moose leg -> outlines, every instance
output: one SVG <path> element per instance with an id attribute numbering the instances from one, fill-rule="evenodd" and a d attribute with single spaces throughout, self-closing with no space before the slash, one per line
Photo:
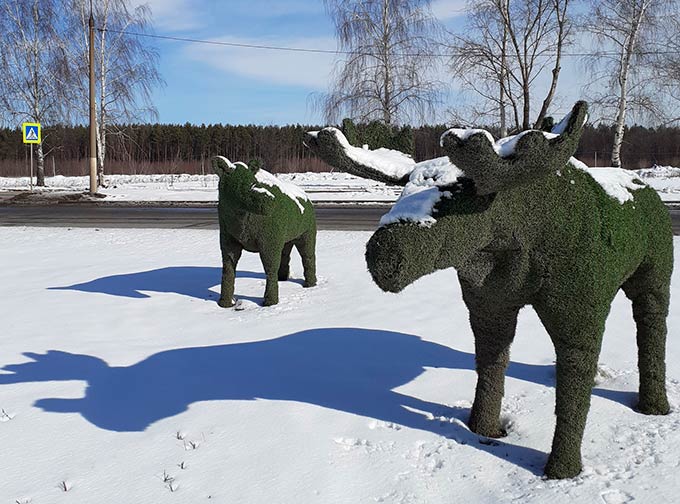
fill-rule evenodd
<path id="1" fill-rule="evenodd" d="M 640 378 L 638 410 L 643 413 L 657 415 L 669 413 L 670 409 L 666 393 L 665 382 L 665 345 L 667 332 L 666 319 L 668 313 L 669 299 L 669 282 L 666 278 L 656 281 L 652 272 L 648 271 L 633 275 L 624 285 L 623 289 L 628 298 L 632 300 L 633 314 L 637 329 L 638 363 Z"/>
<path id="2" fill-rule="evenodd" d="M 480 310 L 470 311 L 470 320 L 475 339 L 476 369 L 478 377 L 474 402 L 469 421 L 470 430 L 482 436 L 497 438 L 506 435 L 500 424 L 500 417 L 501 405 L 504 392 L 505 371 L 509 362 L 509 349 L 515 334 L 518 309 L 496 310 L 489 313 L 488 308 L 484 311 Z"/>
<path id="3" fill-rule="evenodd" d="M 317 284 L 316 271 L 315 246 L 316 244 L 316 233 L 314 229 L 307 232 L 295 241 L 295 245 L 301 257 L 305 278 L 304 287 L 312 287 Z"/>
<path id="4" fill-rule="evenodd" d="M 278 275 L 281 262 L 282 252 L 283 246 L 279 247 L 270 247 L 260 252 L 260 256 L 266 276 L 266 284 L 264 296 L 264 306 L 269 306 L 278 304 Z"/>
<path id="5" fill-rule="evenodd" d="M 221 295 L 218 301 L 218 305 L 224 308 L 230 307 L 235 304 L 234 295 L 234 290 L 236 267 L 242 253 L 242 245 L 225 233 L 221 233 L 222 266 Z"/>
<path id="6" fill-rule="evenodd" d="M 582 469 L 581 454 L 581 446 L 587 418 L 604 328 L 607 313 L 595 314 L 581 313 L 578 303 L 572 310 L 549 313 L 534 306 L 549 334 L 556 349 L 556 424 L 551 453 L 544 471 L 547 477 L 555 479 L 576 477 Z"/>
<path id="7" fill-rule="evenodd" d="M 278 281 L 285 281 L 289 279 L 290 271 L 290 260 L 293 242 L 289 242 L 284 245 L 283 250 L 281 256 L 281 261 L 280 266 L 278 272 Z"/>

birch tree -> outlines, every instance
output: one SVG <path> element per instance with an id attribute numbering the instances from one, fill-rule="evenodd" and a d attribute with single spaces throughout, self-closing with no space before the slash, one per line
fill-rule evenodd
<path id="1" fill-rule="evenodd" d="M 451 48 L 455 54 L 450 63 L 453 73 L 463 84 L 464 88 L 473 91 L 481 105 L 476 111 L 476 120 L 490 116 L 498 119 L 503 134 L 507 132 L 508 114 L 516 129 L 540 128 L 556 93 L 561 67 L 564 48 L 570 44 L 573 25 L 570 15 L 571 0 L 479 0 L 468 3 L 468 22 L 464 34 L 454 34 Z M 551 75 L 547 91 L 542 99 L 536 96 L 538 79 L 547 70 Z M 532 105 L 541 101 L 541 106 L 533 122 L 531 113 Z"/>
<path id="2" fill-rule="evenodd" d="M 379 120 L 387 125 L 424 120 L 432 115 L 435 104 L 439 98 L 442 84 L 433 76 L 438 48 L 435 41 L 439 27 L 430 10 L 430 0 L 325 0 L 327 9 L 333 20 L 340 50 L 348 53 L 345 59 L 337 63 L 331 91 L 320 99 L 326 121 L 334 122 L 342 115 L 347 115 L 360 122 Z"/>
<path id="3" fill-rule="evenodd" d="M 0 106 L 15 125 L 25 122 L 37 122 L 47 126 L 60 120 L 63 116 L 63 100 L 66 90 L 64 82 L 66 77 L 65 70 L 62 36 L 57 30 L 60 25 L 57 19 L 56 3 L 51 0 L 3 0 L 0 4 Z M 44 160 L 45 156 L 43 135 L 41 143 L 37 144 L 37 186 L 45 186 Z"/>
<path id="4" fill-rule="evenodd" d="M 151 11 L 147 4 L 131 8 L 129 0 L 93 0 L 93 13 L 97 30 L 95 34 L 95 76 L 97 84 L 96 97 L 97 172 L 100 185 L 104 185 L 105 164 L 108 140 L 111 136 L 125 134 L 120 128 L 123 123 L 140 122 L 149 116 L 154 117 L 158 114 L 151 100 L 153 88 L 163 83 L 158 70 L 158 55 L 154 49 L 145 44 L 145 40 L 131 33 L 145 33 L 150 29 Z M 68 23 L 70 32 L 68 52 L 73 78 L 71 102 L 82 118 L 87 117 L 89 103 L 88 76 L 89 68 L 88 43 L 89 0 L 65 0 L 70 14 Z"/>
<path id="5" fill-rule="evenodd" d="M 584 29 L 593 36 L 596 47 L 596 51 L 589 64 L 592 69 L 593 82 L 589 88 L 601 89 L 592 93 L 591 100 L 603 113 L 603 119 L 613 120 L 615 131 L 610 164 L 615 167 L 621 167 L 621 149 L 624 138 L 627 114 L 631 110 L 657 117 L 661 115 L 654 86 L 655 78 L 650 72 L 653 68 L 653 55 L 659 47 L 657 30 L 661 16 L 669 13 L 670 2 L 666 0 L 592 0 L 590 11 L 585 20 Z"/>

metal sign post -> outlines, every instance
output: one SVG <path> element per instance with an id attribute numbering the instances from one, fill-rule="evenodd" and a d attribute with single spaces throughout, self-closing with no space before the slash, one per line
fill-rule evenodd
<path id="1" fill-rule="evenodd" d="M 40 123 L 22 123 L 23 143 L 30 145 L 30 173 L 29 182 L 30 190 L 33 191 L 33 144 L 41 144 L 41 127 Z"/>
<path id="2" fill-rule="evenodd" d="M 32 193 L 33 189 L 33 181 L 32 183 L 33 175 L 33 145 L 31 144 L 29 145 L 30 153 L 30 167 L 29 184 L 30 190 Z"/>

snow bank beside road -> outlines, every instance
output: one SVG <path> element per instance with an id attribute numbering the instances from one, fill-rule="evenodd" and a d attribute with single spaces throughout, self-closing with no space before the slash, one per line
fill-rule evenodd
<path id="1" fill-rule="evenodd" d="M 638 170 L 636 171 L 643 181 L 656 190 L 664 201 L 680 203 L 680 168 L 668 166 L 655 166 L 651 168 Z"/>
<path id="2" fill-rule="evenodd" d="M 107 187 L 99 190 L 107 196 L 106 201 L 145 202 L 178 201 L 217 202 L 218 176 L 213 174 L 205 175 L 191 175 L 185 174 L 167 175 L 111 175 L 106 177 Z M 377 182 L 363 179 L 342 173 L 292 173 L 276 175 L 280 180 L 298 185 L 309 197 L 312 201 L 329 201 L 333 202 L 360 201 L 391 202 L 396 200 L 400 193 L 400 189 Z M 46 177 L 46 188 L 33 188 L 37 191 L 85 191 L 89 189 L 89 177 Z M 29 190 L 29 181 L 27 177 L 19 178 L 0 177 L 0 190 Z"/>
<path id="3" fill-rule="evenodd" d="M 182 201 L 217 202 L 218 175 L 209 174 L 205 175 L 107 175 L 108 188 L 101 189 L 109 201 Z M 281 180 L 294 183 L 302 188 L 308 195 L 312 201 L 333 201 L 344 202 L 356 200 L 362 201 L 395 202 L 401 193 L 401 188 L 337 172 L 326 173 L 297 173 L 277 175 Z M 654 167 L 635 171 L 644 182 L 656 189 L 664 201 L 680 201 L 680 168 L 670 167 Z M 89 187 L 89 179 L 85 177 L 68 177 L 59 176 L 46 178 L 47 187 L 37 191 L 86 191 Z M 0 190 L 27 190 L 29 186 L 28 177 L 18 178 L 0 177 Z"/>
<path id="4" fill-rule="evenodd" d="M 656 165 L 651 168 L 635 170 L 641 178 L 672 178 L 676 177 L 680 178 L 680 168 L 676 167 L 668 166 L 660 166 Z"/>

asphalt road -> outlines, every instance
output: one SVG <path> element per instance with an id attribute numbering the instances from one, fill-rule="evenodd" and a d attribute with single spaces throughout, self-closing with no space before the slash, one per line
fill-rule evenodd
<path id="1" fill-rule="evenodd" d="M 213 207 L 193 208 L 171 208 L 99 206 L 79 204 L 73 205 L 39 206 L 22 206 L 18 205 L 0 206 L 0 226 L 80 227 L 107 228 L 155 228 L 218 229 L 217 210 Z M 318 227 L 323 230 L 375 230 L 381 217 L 387 210 L 387 206 L 322 206 L 316 208 Z M 670 209 L 675 235 L 680 235 L 680 208 Z"/>
<path id="2" fill-rule="evenodd" d="M 218 229 L 218 220 L 216 208 L 212 207 L 193 208 L 179 207 L 133 207 L 79 205 L 25 206 L 13 205 L 0 207 L 0 226 L 84 227 L 101 228 L 166 228 L 189 229 Z M 372 230 L 376 229 L 381 216 L 388 211 L 388 206 L 319 207 L 315 208 L 317 218 L 318 228 L 324 230 Z"/>

